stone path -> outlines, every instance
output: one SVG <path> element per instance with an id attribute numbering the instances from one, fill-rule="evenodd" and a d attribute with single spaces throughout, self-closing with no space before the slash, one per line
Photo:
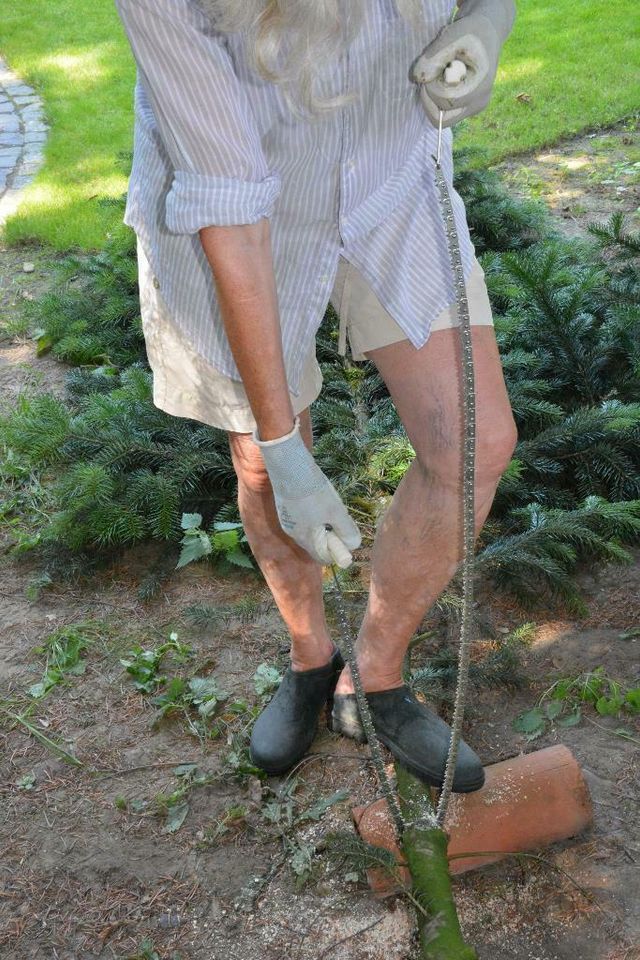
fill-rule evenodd
<path id="1" fill-rule="evenodd" d="M 0 226 L 17 208 L 22 189 L 31 181 L 43 162 L 43 156 L 48 127 L 44 121 L 42 102 L 33 89 L 21 81 L 8 67 L 0 56 Z"/>

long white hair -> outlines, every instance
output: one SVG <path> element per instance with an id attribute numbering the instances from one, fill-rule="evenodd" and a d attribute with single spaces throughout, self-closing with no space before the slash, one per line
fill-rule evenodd
<path id="1" fill-rule="evenodd" d="M 263 78 L 280 85 L 292 110 L 300 114 L 300 107 L 312 114 L 317 115 L 351 100 L 354 95 L 321 99 L 316 95 L 315 84 L 317 67 L 335 57 L 358 33 L 363 23 L 366 4 L 373 0 L 264 0 L 199 0 L 202 9 L 213 18 L 216 29 L 222 32 L 243 32 L 247 38 L 247 48 L 252 65 Z M 395 0 L 399 13 L 417 28 L 422 21 L 422 0 Z"/>

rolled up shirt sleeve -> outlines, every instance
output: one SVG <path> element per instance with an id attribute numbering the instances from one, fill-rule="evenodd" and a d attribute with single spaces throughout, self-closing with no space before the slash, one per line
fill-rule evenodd
<path id="1" fill-rule="evenodd" d="M 254 114 L 245 89 L 239 81 L 222 35 L 192 0 L 114 0 L 132 49 L 142 83 L 152 106 L 160 135 L 174 169 L 174 177 L 166 198 L 165 219 L 169 232 L 181 234 L 197 233 L 202 227 L 253 223 L 272 214 L 280 191 L 280 177 L 271 170 L 264 155 Z"/>

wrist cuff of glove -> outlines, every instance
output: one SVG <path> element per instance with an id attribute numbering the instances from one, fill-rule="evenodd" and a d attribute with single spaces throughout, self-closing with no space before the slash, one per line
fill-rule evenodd
<path id="1" fill-rule="evenodd" d="M 294 416 L 294 426 L 290 432 L 280 437 L 269 440 L 260 440 L 258 436 L 258 432 L 257 428 L 252 431 L 252 440 L 259 446 L 265 448 L 276 446 L 290 439 L 300 432 L 300 424 L 299 415 Z"/>
<path id="2" fill-rule="evenodd" d="M 293 429 L 286 435 L 272 440 L 262 441 L 258 439 L 256 429 L 252 435 L 261 452 L 275 495 L 282 498 L 297 499 L 307 496 L 323 488 L 328 482 L 306 445 L 300 431 L 300 418 L 296 415 Z"/>

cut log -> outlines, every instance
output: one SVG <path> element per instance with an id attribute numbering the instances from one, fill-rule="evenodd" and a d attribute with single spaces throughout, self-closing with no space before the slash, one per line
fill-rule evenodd
<path id="1" fill-rule="evenodd" d="M 417 905 L 417 918 L 422 957 L 426 960 L 478 960 L 474 949 L 465 943 L 460 927 L 452 891 L 447 853 L 448 835 L 438 827 L 415 825 L 405 829 L 402 839 L 402 848 L 410 874 L 412 895 Z M 396 763 L 398 793 L 403 814 L 408 819 L 414 819 L 418 810 L 433 809 L 428 788 Z"/>

